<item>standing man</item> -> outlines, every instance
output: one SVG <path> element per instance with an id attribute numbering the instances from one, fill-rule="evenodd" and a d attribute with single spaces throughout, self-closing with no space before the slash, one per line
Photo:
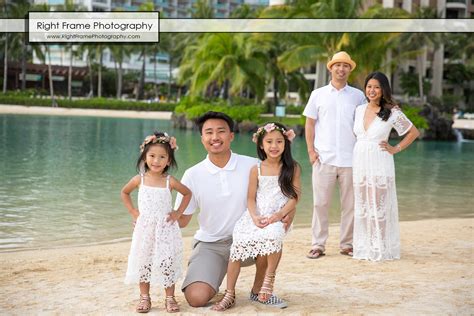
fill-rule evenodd
<path id="1" fill-rule="evenodd" d="M 201 135 L 201 141 L 208 154 L 204 160 L 185 171 L 181 181 L 193 192 L 193 196 L 187 208 L 179 220 L 180 228 L 187 225 L 196 209 L 200 209 L 198 217 L 199 228 L 194 236 L 193 250 L 188 265 L 186 276 L 182 286 L 182 290 L 188 303 L 194 307 L 201 307 L 206 305 L 218 291 L 227 270 L 233 231 L 235 224 L 247 208 L 247 196 L 249 176 L 251 168 L 257 164 L 257 159 L 246 156 L 236 154 L 231 151 L 231 143 L 234 138 L 233 128 L 234 124 L 232 119 L 224 113 L 216 112 L 207 112 L 196 121 Z M 262 285 L 267 263 L 265 258 L 257 257 L 256 262 L 256 277 L 250 293 L 250 300 L 258 301 L 258 293 Z M 283 308 L 288 305 L 274 294 L 265 304 L 271 306 Z M 293 210 L 284 221 L 287 227 L 291 222 L 295 213 Z M 175 204 L 180 205 L 182 196 L 178 195 Z M 254 264 L 254 260 L 246 265 Z"/>
<path id="2" fill-rule="evenodd" d="M 313 197 L 312 246 L 306 257 L 316 259 L 325 255 L 325 246 L 328 236 L 328 213 L 333 191 L 337 182 L 339 183 L 341 210 L 340 241 L 340 254 L 352 256 L 353 225 L 354 215 L 354 203 L 352 173 L 352 157 L 353 149 L 356 139 L 353 132 L 353 126 L 355 110 L 358 105 L 365 103 L 365 96 L 361 91 L 348 85 L 347 81 L 350 74 L 355 68 L 356 64 L 346 52 L 341 51 L 335 54 L 327 64 L 327 68 L 331 74 L 331 80 L 329 84 L 313 91 L 303 113 L 306 117 L 305 134 L 309 158 L 313 170 L 312 175 Z"/>

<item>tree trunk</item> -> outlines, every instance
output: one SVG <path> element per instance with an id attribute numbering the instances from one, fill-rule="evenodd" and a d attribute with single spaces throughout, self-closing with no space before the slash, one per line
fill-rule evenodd
<path id="1" fill-rule="evenodd" d="M 52 107 L 57 107 L 58 105 L 55 99 L 54 92 L 53 82 L 52 73 L 51 60 L 50 47 L 48 46 L 46 46 L 48 57 L 48 72 L 49 80 L 50 94 L 52 105 Z"/>
<path id="2" fill-rule="evenodd" d="M 276 77 L 277 76 L 274 76 L 273 83 L 273 91 L 274 107 L 272 111 L 273 114 L 275 110 L 278 105 L 279 101 L 278 91 L 279 87 L 278 85 L 278 81 Z"/>
<path id="3" fill-rule="evenodd" d="M 146 52 L 145 47 L 144 45 L 142 52 L 142 56 L 143 60 L 142 65 L 141 74 L 139 82 L 138 92 L 137 95 L 136 100 L 139 100 L 144 98 L 144 84 L 145 78 L 146 60 Z"/>
<path id="4" fill-rule="evenodd" d="M 103 52 L 102 47 L 100 44 L 99 47 L 98 47 L 100 51 L 99 54 L 99 60 L 98 79 L 98 97 L 101 98 L 102 96 L 102 70 L 103 56 Z"/>
<path id="5" fill-rule="evenodd" d="M 315 90 L 316 89 L 326 85 L 327 78 L 326 75 L 327 74 L 326 65 L 324 62 L 318 60 L 316 64 L 316 78 L 313 89 Z"/>
<path id="6" fill-rule="evenodd" d="M 68 99 L 71 100 L 72 98 L 72 73 L 73 55 L 73 45 L 70 45 L 70 56 L 68 74 Z"/>
<path id="7" fill-rule="evenodd" d="M 443 79 L 444 57 L 444 44 L 441 44 L 435 51 L 432 65 L 433 73 L 433 78 L 431 90 L 432 95 L 436 97 L 441 98 L 443 94 Z"/>
<path id="8" fill-rule="evenodd" d="M 89 88 L 90 89 L 89 94 L 89 98 L 93 97 L 94 94 L 93 89 L 94 91 L 93 78 L 93 72 L 91 58 L 89 52 L 88 53 L 87 61 L 89 70 L 90 83 Z"/>
<path id="9" fill-rule="evenodd" d="M 117 98 L 120 99 L 121 99 L 122 95 L 123 75 L 122 63 L 121 59 L 118 64 L 119 67 L 118 72 L 118 77 L 117 94 Z"/>
<path id="10" fill-rule="evenodd" d="M 5 94 L 7 90 L 7 84 L 8 66 L 8 33 L 5 33 L 5 38 L 4 57 L 4 67 L 3 86 L 3 93 Z"/>
<path id="11" fill-rule="evenodd" d="M 155 100 L 158 100 L 158 94 L 157 77 L 157 72 L 156 74 L 157 66 L 157 46 L 155 43 L 154 48 L 154 90 Z"/>
<path id="12" fill-rule="evenodd" d="M 385 72 L 393 91 L 392 73 L 392 49 L 388 49 L 385 54 Z"/>
<path id="13" fill-rule="evenodd" d="M 170 54 L 169 57 L 169 71 L 168 84 L 168 88 L 167 95 L 168 103 L 171 99 L 171 95 L 172 77 L 172 58 Z"/>
<path id="14" fill-rule="evenodd" d="M 115 81 L 116 93 L 116 97 L 117 99 L 118 89 L 118 72 L 117 61 L 114 57 L 114 63 L 115 79 L 114 77 Z"/>
<path id="15" fill-rule="evenodd" d="M 422 61 L 422 55 L 418 55 L 417 58 L 418 77 L 419 93 L 420 99 L 423 103 L 424 99 L 423 82 L 423 75 L 422 70 L 423 72 Z"/>
<path id="16" fill-rule="evenodd" d="M 23 33 L 22 47 L 21 64 L 22 78 L 21 89 L 23 92 L 26 88 L 26 62 L 27 46 L 25 43 L 25 33 Z"/>
<path id="17" fill-rule="evenodd" d="M 229 81 L 227 78 L 224 82 L 223 89 L 223 98 L 224 100 L 228 100 L 229 98 Z"/>

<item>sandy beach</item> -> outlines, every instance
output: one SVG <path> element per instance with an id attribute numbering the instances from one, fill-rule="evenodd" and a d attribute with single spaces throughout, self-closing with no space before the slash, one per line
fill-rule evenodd
<path id="1" fill-rule="evenodd" d="M 288 302 L 289 307 L 283 310 L 276 310 L 248 300 L 248 294 L 253 281 L 254 267 L 243 268 L 237 287 L 237 305 L 225 314 L 269 315 L 274 314 L 309 315 L 313 314 L 330 315 L 352 314 L 409 315 L 474 315 L 474 218 L 461 218 L 401 222 L 402 256 L 401 260 L 380 263 L 359 261 L 340 255 L 338 251 L 339 225 L 331 224 L 326 256 L 316 260 L 306 259 L 305 254 L 310 249 L 310 228 L 296 228 L 286 237 L 282 260 L 276 275 L 275 293 Z M 123 284 L 130 242 L 110 244 L 0 253 L 0 315 L 45 314 L 49 315 L 90 314 L 134 314 L 138 296 L 138 287 Z M 172 113 L 50 108 L 0 105 L 0 114 L 70 115 L 85 116 L 124 117 L 155 119 L 168 119 Z M 182 315 L 219 314 L 210 311 L 209 307 L 193 308 L 187 305 L 181 292 L 177 290 L 177 298 L 180 303 Z M 152 287 L 153 314 L 164 314 L 164 290 Z M 192 237 L 185 237 L 185 265 L 190 254 Z"/>
<path id="2" fill-rule="evenodd" d="M 0 114 L 46 115 L 69 116 L 84 116 L 105 117 L 128 118 L 155 119 L 170 119 L 173 112 L 145 111 L 114 110 L 98 109 L 87 109 L 51 107 L 26 106 L 16 105 L 6 105 L 0 104 Z"/>
<path id="3" fill-rule="evenodd" d="M 378 263 L 359 261 L 340 255 L 337 250 L 338 225 L 331 225 L 326 257 L 315 260 L 306 259 L 305 254 L 310 244 L 310 228 L 295 228 L 286 239 L 281 263 L 277 274 L 275 292 L 289 303 L 289 308 L 282 310 L 276 310 L 248 300 L 248 293 L 253 279 L 254 267 L 243 268 L 237 287 L 237 305 L 225 314 L 258 314 L 265 315 L 279 313 L 296 315 L 325 314 L 397 314 L 473 315 L 474 311 L 474 292 L 473 219 L 437 219 L 401 223 L 402 260 Z M 126 243 L 2 253 L 0 261 L 0 313 L 9 315 L 40 314 L 133 314 L 138 295 L 138 287 L 123 284 L 130 243 Z M 210 314 L 209 307 L 193 308 L 187 305 L 181 292 L 176 291 L 183 315 Z M 164 293 L 156 287 L 152 292 L 153 307 L 151 314 L 164 313 Z M 192 237 L 185 239 L 185 259 L 189 257 Z"/>

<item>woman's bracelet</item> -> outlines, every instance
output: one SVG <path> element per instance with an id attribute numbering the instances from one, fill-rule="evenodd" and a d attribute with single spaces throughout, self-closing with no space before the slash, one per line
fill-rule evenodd
<path id="1" fill-rule="evenodd" d="M 402 150 L 401 146 L 402 145 L 398 144 L 395 146 L 397 149 L 397 153 L 401 152 Z"/>

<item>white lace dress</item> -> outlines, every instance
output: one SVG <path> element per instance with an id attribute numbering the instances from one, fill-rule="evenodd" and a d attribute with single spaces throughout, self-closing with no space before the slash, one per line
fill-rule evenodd
<path id="1" fill-rule="evenodd" d="M 181 266 L 182 262 L 183 244 L 179 227 L 177 222 L 171 223 L 166 221 L 168 213 L 172 211 L 172 196 L 169 187 L 169 175 L 166 182 L 166 187 L 153 187 L 144 185 L 142 176 L 138 194 L 138 207 L 140 214 L 136 222 L 132 238 L 130 253 L 128 259 L 128 266 L 124 283 L 129 284 L 142 282 L 160 285 L 166 288 L 171 286 L 176 283 L 181 276 L 182 270 Z"/>
<path id="2" fill-rule="evenodd" d="M 236 224 L 233 231 L 233 241 L 230 252 L 230 260 L 235 261 L 242 261 L 248 258 L 254 258 L 261 254 L 262 256 L 281 251 L 283 238 L 286 234 L 282 221 L 271 224 L 261 229 L 255 225 L 247 209 Z M 288 202 L 288 198 L 282 192 L 278 182 L 278 176 L 261 176 L 260 163 L 258 166 L 258 184 L 256 196 L 256 208 L 257 214 L 267 217 L 278 211 Z"/>
<path id="3" fill-rule="evenodd" d="M 413 125 L 400 109 L 392 109 L 389 119 L 385 122 L 377 115 L 366 131 L 363 123 L 367 104 L 356 108 L 354 130 L 357 140 L 354 148 L 353 163 L 353 177 L 355 200 L 353 248 L 353 258 L 377 261 L 382 260 L 400 259 L 400 240 L 398 216 L 398 208 L 395 181 L 395 172 L 393 155 L 381 150 L 379 144 L 382 140 L 387 140 L 393 127 L 399 135 L 406 134 Z"/>

